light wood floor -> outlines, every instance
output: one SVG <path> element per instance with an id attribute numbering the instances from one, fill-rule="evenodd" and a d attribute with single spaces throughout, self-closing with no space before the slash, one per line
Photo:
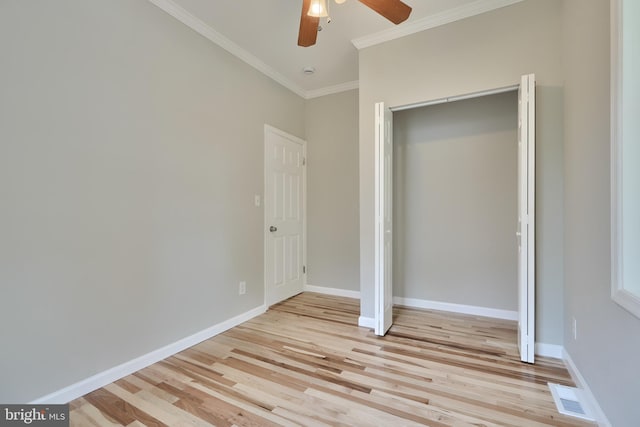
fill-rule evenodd
<path id="1" fill-rule="evenodd" d="M 520 363 L 517 355 L 515 322 L 415 309 L 395 308 L 394 326 L 384 338 L 377 337 L 368 329 L 358 328 L 359 301 L 351 299 L 305 293 L 270 308 L 267 313 L 189 349 L 71 402 L 71 426 L 211 426 L 270 426 L 274 425 L 333 426 L 408 426 L 412 425 L 445 426 L 582 426 L 591 424 L 558 414 L 546 382 L 574 385 L 561 361 L 539 357 L 535 366 Z"/>

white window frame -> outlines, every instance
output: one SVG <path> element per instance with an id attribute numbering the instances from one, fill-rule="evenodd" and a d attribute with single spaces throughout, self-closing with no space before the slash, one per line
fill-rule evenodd
<path id="1" fill-rule="evenodd" d="M 623 103 L 622 92 L 624 83 L 623 78 L 623 21 L 622 17 L 624 0 L 611 0 L 611 7 L 611 281 L 611 296 L 613 300 L 634 315 L 640 318 L 640 296 L 626 288 L 623 278 L 623 240 L 624 236 L 623 207 L 623 176 L 622 171 L 623 165 L 622 158 L 625 141 L 623 141 Z"/>

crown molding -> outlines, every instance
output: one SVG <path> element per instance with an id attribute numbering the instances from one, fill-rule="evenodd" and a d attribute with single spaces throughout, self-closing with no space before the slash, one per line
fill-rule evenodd
<path id="1" fill-rule="evenodd" d="M 359 81 L 357 80 L 322 88 L 311 90 L 306 91 L 305 99 L 310 99 L 324 96 L 352 90 L 359 88 Z"/>
<path id="2" fill-rule="evenodd" d="M 304 99 L 310 99 L 351 90 L 359 89 L 359 81 L 352 81 L 313 90 L 306 90 L 301 87 L 244 49 L 227 38 L 171 0 L 148 0 L 148 1 L 201 35 Z M 361 49 L 456 21 L 520 2 L 524 0 L 477 0 L 475 2 L 420 19 L 394 28 L 352 40 L 357 49 Z"/>
<path id="3" fill-rule="evenodd" d="M 477 1 L 451 9 L 394 27 L 390 29 L 352 40 L 352 42 L 357 49 L 362 49 L 429 29 L 444 25 L 520 2 L 524 0 L 477 0 Z"/>
<path id="4" fill-rule="evenodd" d="M 303 98 L 307 99 L 307 91 L 302 88 L 268 65 L 224 36 L 202 21 L 181 7 L 171 0 L 148 0 L 153 4 L 206 38 L 280 84 Z"/>

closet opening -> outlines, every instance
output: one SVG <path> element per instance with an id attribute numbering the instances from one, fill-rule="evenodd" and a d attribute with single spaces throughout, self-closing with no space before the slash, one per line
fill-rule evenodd
<path id="1" fill-rule="evenodd" d="M 535 146 L 535 84 L 533 76 L 523 76 L 522 85 L 470 95 L 387 109 L 387 119 L 378 111 L 377 129 L 376 192 L 377 223 L 376 236 L 376 317 L 387 321 L 377 322 L 376 334 L 383 335 L 390 324 L 389 307 L 395 304 L 515 320 L 519 322 L 519 345 L 522 361 L 533 363 L 534 337 L 534 278 Z M 392 140 L 384 144 L 384 136 Z M 385 147 L 393 153 L 384 153 Z"/>
<path id="2" fill-rule="evenodd" d="M 394 234 L 393 257 L 393 292 L 395 303 L 407 305 L 449 303 L 450 308 L 516 320 L 517 302 L 517 243 L 515 231 L 517 223 L 517 91 L 503 93 L 415 108 L 394 112 L 393 224 Z"/>

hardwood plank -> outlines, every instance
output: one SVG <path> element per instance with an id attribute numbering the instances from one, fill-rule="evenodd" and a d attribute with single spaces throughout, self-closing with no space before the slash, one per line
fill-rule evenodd
<path id="1" fill-rule="evenodd" d="M 121 424 L 108 417 L 95 406 L 87 403 L 78 407 L 70 412 L 70 424 L 81 426 L 90 426 L 107 427 L 120 426 Z"/>
<path id="2" fill-rule="evenodd" d="M 166 426 L 166 424 L 160 422 L 139 408 L 130 404 L 112 392 L 116 389 L 120 389 L 118 385 L 112 384 L 95 391 L 85 396 L 86 400 L 115 421 L 124 425 L 128 425 L 137 420 L 144 422 L 147 426 L 158 426 L 156 427 Z"/>
<path id="3" fill-rule="evenodd" d="M 594 424 L 558 414 L 547 386 L 548 381 L 569 385 L 573 383 L 562 361 L 540 357 L 535 365 L 520 363 L 517 350 L 515 322 L 396 306 L 393 325 L 386 337 L 377 337 L 370 330 L 358 327 L 359 300 L 309 293 L 304 293 L 273 306 L 266 313 L 213 338 L 126 377 L 70 403 L 72 426 L 103 426 L 180 425 L 257 426 L 294 425 L 317 426 L 419 425 L 440 426 L 528 426 L 580 427 Z"/>
<path id="4" fill-rule="evenodd" d="M 114 384 L 106 385 L 105 389 L 117 396 L 128 404 L 148 413 L 152 413 L 156 420 L 156 425 L 167 426 L 185 426 L 210 427 L 211 424 L 169 403 L 146 390 L 142 390 L 136 394 L 132 394 Z M 144 419 L 136 418 L 146 424 L 148 423 Z"/>

